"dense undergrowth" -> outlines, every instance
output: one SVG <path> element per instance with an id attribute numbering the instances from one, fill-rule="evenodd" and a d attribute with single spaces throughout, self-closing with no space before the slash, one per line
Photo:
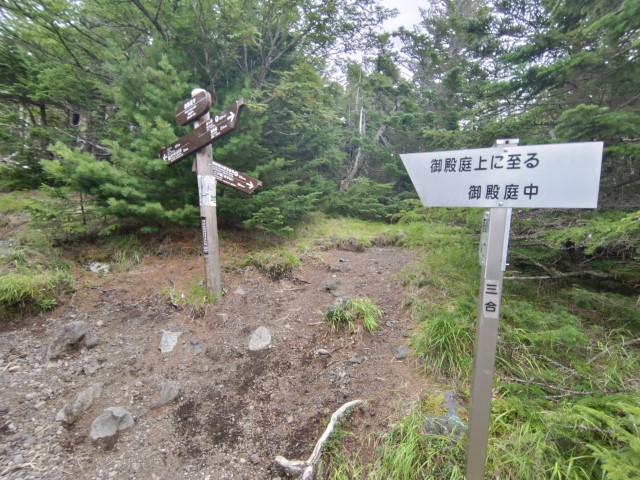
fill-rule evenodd
<path id="1" fill-rule="evenodd" d="M 640 269 L 637 260 L 637 240 L 627 236 L 627 241 L 610 231 L 591 234 L 595 244 L 577 251 L 566 247 L 567 239 L 595 224 L 588 217 L 571 231 L 543 230 L 532 236 L 535 219 L 515 218 L 509 255 L 510 265 L 505 276 L 487 462 L 487 478 L 530 479 L 640 479 L 640 311 L 637 287 Z M 468 407 L 479 286 L 478 233 L 481 212 L 459 210 L 453 217 L 443 217 L 441 212 L 412 213 L 408 224 L 401 223 L 400 244 L 422 248 L 421 262 L 403 272 L 403 281 L 412 293 L 406 300 L 418 325 L 411 342 L 416 355 L 420 357 L 424 370 L 446 388 L 456 389 Z M 422 425 L 428 401 L 414 407 L 384 435 L 376 439 L 377 453 L 375 463 L 363 465 L 357 456 L 326 454 L 329 479 L 464 479 L 466 440 L 424 434 Z M 616 238 L 616 242 L 605 242 L 606 234 Z"/>
<path id="2" fill-rule="evenodd" d="M 501 314 L 486 478 L 530 479 L 601 479 L 624 480 L 640 478 L 640 308 L 637 239 L 603 227 L 596 216 L 568 220 L 561 214 L 544 217 L 528 212 L 514 218 Z M 424 434 L 422 424 L 426 413 L 434 406 L 430 399 L 446 388 L 458 391 L 464 408 L 468 408 L 479 282 L 478 240 L 482 214 L 480 210 L 416 209 L 405 212 L 393 224 L 314 216 L 285 241 L 255 236 L 235 261 L 238 266 L 253 265 L 276 277 L 287 274 L 301 261 L 314 261 L 327 248 L 354 241 L 357 248 L 393 244 L 417 250 L 420 260 L 401 274 L 408 293 L 405 303 L 417 326 L 410 342 L 426 374 L 434 378 L 434 387 L 382 436 L 363 439 L 364 444 L 375 445 L 376 459 L 363 462 L 357 452 L 342 451 L 338 437 L 324 455 L 323 477 L 330 479 L 464 479 L 466 439 Z M 0 243 L 0 313 L 3 318 L 54 308 L 62 295 L 72 289 L 71 265 L 52 245 L 46 230 L 24 229 Z M 144 247 L 137 235 L 127 234 L 104 238 L 91 254 L 123 269 L 139 262 L 145 254 L 162 254 L 161 240 Z M 0 227 L 9 232 L 26 204 L 13 195 L 0 198 Z M 619 215 L 619 222 L 633 222 L 633 215 Z M 555 228 L 563 221 L 571 226 L 565 229 Z"/>

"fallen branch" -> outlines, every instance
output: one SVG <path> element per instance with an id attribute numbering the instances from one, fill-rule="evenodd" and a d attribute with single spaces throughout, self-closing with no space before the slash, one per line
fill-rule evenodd
<path id="1" fill-rule="evenodd" d="M 577 277 L 608 279 L 614 278 L 613 276 L 604 272 L 589 270 L 584 271 L 566 272 L 561 272 L 557 271 L 552 275 L 530 276 L 505 276 L 504 279 L 515 280 L 549 280 L 566 278 Z"/>
<path id="2" fill-rule="evenodd" d="M 328 425 L 321 437 L 317 442 L 311 455 L 307 461 L 299 460 L 288 460 L 281 456 L 276 456 L 275 460 L 279 465 L 283 467 L 288 475 L 298 475 L 300 480 L 313 480 L 315 467 L 320 457 L 323 445 L 328 439 L 340 418 L 350 409 L 365 402 L 362 400 L 354 400 L 341 406 L 338 410 L 334 412 Z"/>

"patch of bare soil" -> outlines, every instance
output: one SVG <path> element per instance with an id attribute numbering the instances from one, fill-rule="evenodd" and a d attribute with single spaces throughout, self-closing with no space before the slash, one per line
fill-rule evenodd
<path id="1" fill-rule="evenodd" d="M 203 317 L 193 319 L 187 308 L 178 309 L 168 301 L 167 290 L 179 296 L 204 275 L 203 259 L 196 253 L 145 257 L 142 263 L 125 273 L 97 274 L 77 271 L 76 293 L 50 317 L 36 317 L 0 333 L 0 479 L 272 479 L 285 477 L 273 460 L 277 456 L 307 459 L 333 412 L 347 400 L 365 399 L 365 407 L 354 412 L 348 427 L 356 436 L 348 442 L 365 460 L 372 457 L 371 445 L 357 439 L 386 432 L 389 423 L 401 415 L 427 385 L 415 359 L 396 360 L 394 350 L 407 343 L 411 324 L 398 274 L 415 254 L 395 247 L 373 247 L 361 252 L 331 249 L 308 259 L 286 276 L 276 281 L 254 268 L 224 268 L 222 278 L 227 293 L 219 305 L 210 306 Z M 334 332 L 322 319 L 337 295 L 368 297 L 385 311 L 379 331 Z M 123 407 L 131 413 L 135 424 L 109 438 L 94 441 L 89 434 L 93 420 L 108 407 Z M 46 358 L 48 346 L 65 324 L 85 322 L 89 346 L 83 343 L 51 361 Z M 95 383 L 103 384 L 100 396 L 71 424 L 56 421 L 57 413 L 83 391 Z M 271 335 L 271 347 L 260 351 L 249 351 L 249 338 L 258 327 L 266 327 Z M 154 408 L 166 381 L 178 382 L 180 394 L 170 403 Z M 179 332 L 178 342 L 171 352 L 161 353 L 159 346 L 163 331 Z"/>

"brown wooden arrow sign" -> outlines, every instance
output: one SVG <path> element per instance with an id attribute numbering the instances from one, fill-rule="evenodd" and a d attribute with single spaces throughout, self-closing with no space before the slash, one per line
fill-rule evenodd
<path id="1" fill-rule="evenodd" d="M 210 96 L 206 91 L 202 90 L 181 105 L 176 112 L 176 121 L 178 125 L 186 125 L 194 121 L 205 113 L 209 111 L 211 104 Z"/>
<path id="2" fill-rule="evenodd" d="M 258 187 L 262 185 L 262 182 L 248 175 L 216 162 L 212 162 L 213 166 L 213 175 L 217 180 L 245 193 L 250 194 Z"/>
<path id="3" fill-rule="evenodd" d="M 226 109 L 220 112 L 204 123 L 166 148 L 161 149 L 160 154 L 161 158 L 167 163 L 171 165 L 181 160 L 190 154 L 208 145 L 219 138 L 235 129 L 238 122 L 242 106 L 245 104 L 244 99 L 240 99 Z"/>

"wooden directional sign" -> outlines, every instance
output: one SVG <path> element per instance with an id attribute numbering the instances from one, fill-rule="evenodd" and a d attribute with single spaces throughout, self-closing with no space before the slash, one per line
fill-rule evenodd
<path id="1" fill-rule="evenodd" d="M 262 185 L 262 182 L 248 175 L 216 162 L 212 162 L 213 166 L 213 175 L 217 180 L 245 193 L 250 194 L 258 187 Z"/>
<path id="2" fill-rule="evenodd" d="M 211 104 L 210 97 L 206 91 L 202 90 L 190 99 L 186 101 L 177 109 L 176 116 L 176 121 L 178 125 L 186 125 L 194 121 L 205 113 L 209 111 Z"/>
<path id="3" fill-rule="evenodd" d="M 229 133 L 234 130 L 238 122 L 241 109 L 245 102 L 242 98 L 226 109 L 220 112 L 169 146 L 161 150 L 160 155 L 165 162 L 171 165 L 206 146 L 224 135 Z"/>

